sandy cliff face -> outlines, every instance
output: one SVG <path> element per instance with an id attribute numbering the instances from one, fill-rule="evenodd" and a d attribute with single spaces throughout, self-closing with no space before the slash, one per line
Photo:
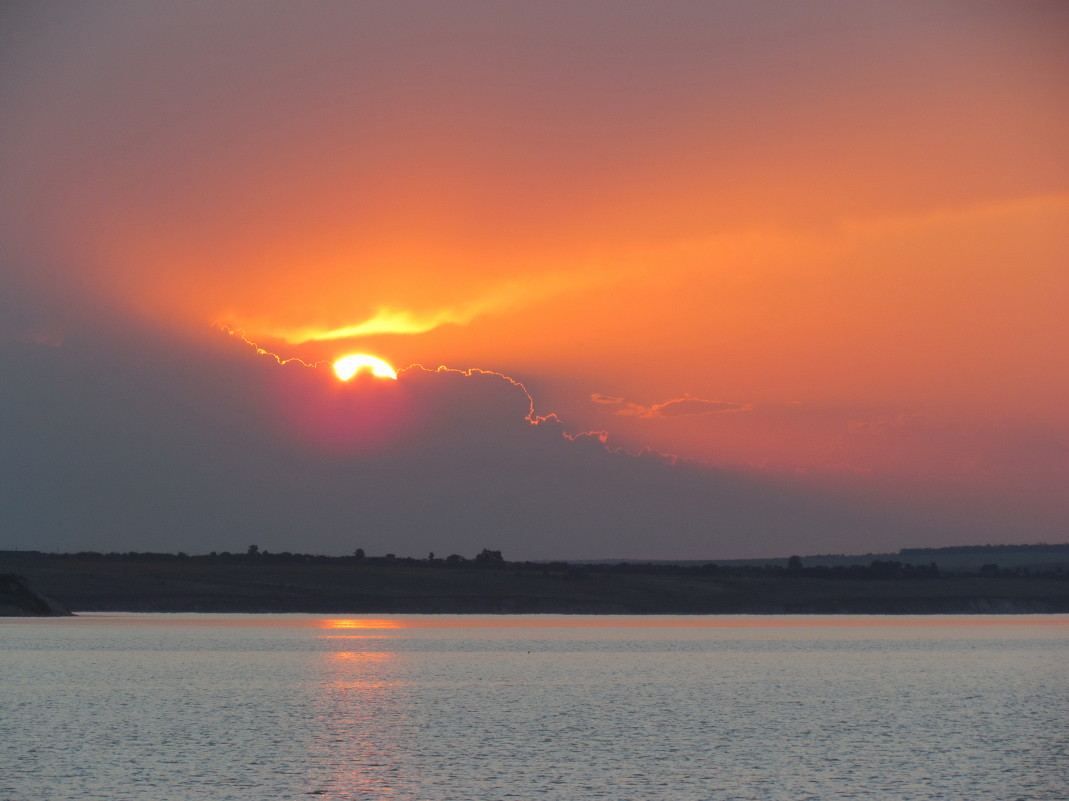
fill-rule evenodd
<path id="1" fill-rule="evenodd" d="M 37 594 L 31 589 L 23 577 L 9 574 L 0 574 L 0 616 L 58 616 L 72 614 L 54 600 Z"/>

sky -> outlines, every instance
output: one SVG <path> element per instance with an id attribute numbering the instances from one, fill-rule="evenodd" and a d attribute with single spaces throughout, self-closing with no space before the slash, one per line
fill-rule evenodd
<path id="1" fill-rule="evenodd" d="M 578 2 L 64 3 L 6 0 L 0 17 L 0 546 L 49 550 L 264 550 L 426 556 L 500 549 L 507 558 L 721 558 L 894 551 L 900 547 L 1065 541 L 1069 527 L 1069 92 L 1069 6 L 1057 0 L 1014 2 Z M 383 358 L 398 376 L 337 378 L 331 363 L 352 352 Z"/>

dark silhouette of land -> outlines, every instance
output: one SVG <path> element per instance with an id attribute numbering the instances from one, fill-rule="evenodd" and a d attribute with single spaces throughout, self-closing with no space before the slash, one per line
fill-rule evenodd
<path id="1" fill-rule="evenodd" d="M 25 578 L 20 575 L 0 574 L 0 616 L 54 616 L 69 615 L 70 612 L 52 599 L 38 594 L 29 586 Z"/>
<path id="2" fill-rule="evenodd" d="M 978 568 L 950 570 L 939 565 L 961 563 L 953 549 L 915 549 L 910 557 L 874 559 L 864 564 L 807 564 L 832 557 L 794 557 L 755 564 L 601 562 L 597 563 L 510 562 L 489 548 L 470 559 L 455 555 L 419 559 L 366 555 L 360 550 L 347 557 L 265 552 L 254 546 L 239 554 L 80 553 L 64 554 L 0 550 L 0 572 L 25 576 L 36 589 L 75 611 L 385 613 L 591 613 L 624 614 L 860 613 L 877 614 L 1069 612 L 1069 547 L 1065 546 L 995 546 L 972 553 Z M 1001 567 L 995 558 L 1011 564 L 1021 562 L 1021 548 L 1043 548 L 1032 552 L 1030 566 Z"/>

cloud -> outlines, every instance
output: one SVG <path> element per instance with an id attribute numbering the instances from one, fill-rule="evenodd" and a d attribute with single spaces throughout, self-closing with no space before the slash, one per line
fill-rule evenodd
<path id="1" fill-rule="evenodd" d="M 370 553 L 477 552 L 485 546 L 503 550 L 510 558 L 664 557 L 710 558 L 737 555 L 822 550 L 866 550 L 893 531 L 893 520 L 753 475 L 713 470 L 651 452 L 632 454 L 613 447 L 602 432 L 571 433 L 556 415 L 538 415 L 523 384 L 493 371 L 410 366 L 399 370 L 397 380 L 338 382 L 329 366 L 279 362 L 222 333 L 194 343 L 146 329 L 120 331 L 81 331 L 58 348 L 12 342 L 0 348 L 0 432 L 6 447 L 0 470 L 0 521 L 8 547 L 72 550 L 237 550 L 254 542 L 267 549 L 344 553 L 361 546 Z"/>
<path id="2" fill-rule="evenodd" d="M 596 404 L 609 406 L 616 405 L 620 407 L 615 414 L 649 418 L 662 418 L 716 414 L 731 412 L 752 411 L 752 405 L 726 401 L 717 401 L 698 398 L 685 393 L 682 397 L 647 406 L 627 401 L 625 398 L 597 393 L 590 395 L 590 400 Z"/>
<path id="3" fill-rule="evenodd" d="M 331 328 L 307 325 L 296 328 L 277 328 L 269 326 L 262 333 L 252 326 L 253 334 L 265 333 L 268 337 L 296 344 L 391 334 L 411 335 L 425 333 L 445 325 L 466 325 L 478 317 L 489 315 L 503 315 L 516 309 L 539 304 L 565 293 L 576 292 L 620 280 L 619 274 L 594 270 L 582 275 L 571 272 L 547 272 L 521 280 L 506 281 L 478 290 L 475 298 L 470 298 L 454 306 L 442 307 L 436 304 L 430 309 L 413 311 L 408 309 L 380 308 L 369 318 L 357 323 Z M 226 322 L 226 327 L 243 327 L 243 320 Z"/>

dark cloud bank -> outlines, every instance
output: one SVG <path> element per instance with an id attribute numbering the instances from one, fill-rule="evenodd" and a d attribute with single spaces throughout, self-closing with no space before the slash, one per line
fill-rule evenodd
<path id="1" fill-rule="evenodd" d="M 409 367 L 396 382 L 361 378 L 347 385 L 336 381 L 330 368 L 280 363 L 219 331 L 192 341 L 119 325 L 115 330 L 68 335 L 60 345 L 12 341 L 0 346 L 0 432 L 4 445 L 0 494 L 1 546 L 50 550 L 237 550 L 254 542 L 264 549 L 342 553 L 361 547 L 370 553 L 474 553 L 487 546 L 502 550 L 511 558 L 642 557 L 717 558 L 822 551 L 863 551 L 899 543 L 904 524 L 858 504 L 835 502 L 765 479 L 614 450 L 593 434 L 570 436 L 556 417 L 530 423 L 530 400 L 521 387 L 497 374 Z"/>

